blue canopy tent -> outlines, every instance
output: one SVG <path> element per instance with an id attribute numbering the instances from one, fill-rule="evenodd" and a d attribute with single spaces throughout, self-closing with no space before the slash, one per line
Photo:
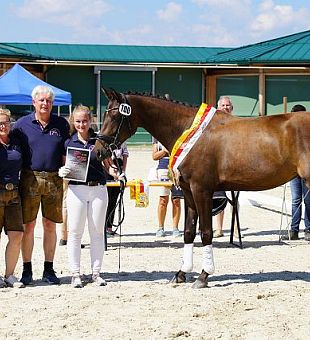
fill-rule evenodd
<path id="1" fill-rule="evenodd" d="M 53 90 L 55 95 L 54 105 L 57 106 L 69 105 L 71 110 L 71 93 L 57 88 L 45 82 L 31 74 L 31 73 L 18 64 L 15 64 L 14 66 L 0 77 L 0 104 L 11 105 L 32 105 L 32 100 L 31 93 L 34 87 L 38 85 L 50 86 Z"/>

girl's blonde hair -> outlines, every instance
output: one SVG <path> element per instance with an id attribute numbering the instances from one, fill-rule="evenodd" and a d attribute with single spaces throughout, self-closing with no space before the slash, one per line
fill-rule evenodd
<path id="1" fill-rule="evenodd" d="M 69 116 L 70 132 L 71 135 L 77 132 L 74 126 L 74 117 L 75 113 L 79 112 L 83 112 L 87 114 L 89 118 L 90 122 L 91 120 L 91 113 L 90 109 L 86 106 L 82 104 L 77 104 L 79 105 L 76 105 L 71 115 Z"/>

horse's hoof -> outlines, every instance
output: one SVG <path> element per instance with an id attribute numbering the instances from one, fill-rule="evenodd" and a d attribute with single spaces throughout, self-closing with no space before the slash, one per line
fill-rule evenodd
<path id="1" fill-rule="evenodd" d="M 181 283 L 185 283 L 186 281 L 186 277 L 184 272 L 180 271 L 178 271 L 173 277 L 170 281 L 170 283 L 177 283 L 177 284 Z"/>
<path id="2" fill-rule="evenodd" d="M 192 287 L 193 289 L 197 289 L 206 288 L 208 286 L 208 282 L 207 281 L 203 281 L 203 280 L 198 279 L 193 283 Z"/>

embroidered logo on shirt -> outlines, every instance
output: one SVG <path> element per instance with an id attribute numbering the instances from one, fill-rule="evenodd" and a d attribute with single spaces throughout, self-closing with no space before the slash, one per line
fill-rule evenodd
<path id="1" fill-rule="evenodd" d="M 61 135 L 59 129 L 55 128 L 51 129 L 49 133 L 50 135 L 59 137 Z"/>

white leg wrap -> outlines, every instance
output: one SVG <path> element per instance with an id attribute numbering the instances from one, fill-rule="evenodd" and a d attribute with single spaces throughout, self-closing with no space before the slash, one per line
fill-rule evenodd
<path id="1" fill-rule="evenodd" d="M 213 255 L 213 250 L 212 245 L 207 245 L 203 247 L 203 256 L 202 269 L 209 274 L 213 274 L 215 270 Z"/>
<path id="2" fill-rule="evenodd" d="M 193 243 L 191 244 L 184 244 L 184 248 L 183 261 L 181 268 L 181 271 L 188 273 L 192 271 L 193 267 L 193 248 L 194 244 Z"/>

